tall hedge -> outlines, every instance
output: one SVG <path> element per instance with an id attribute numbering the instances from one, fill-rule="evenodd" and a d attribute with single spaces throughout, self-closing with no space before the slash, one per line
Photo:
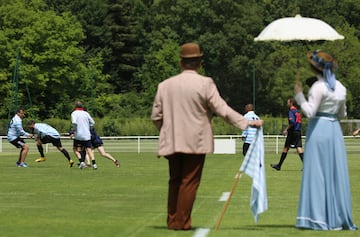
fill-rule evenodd
<path id="1" fill-rule="evenodd" d="M 95 122 L 95 128 L 98 134 L 102 136 L 147 136 L 158 135 L 158 132 L 149 117 L 133 118 L 117 118 L 105 117 L 103 118 L 94 118 Z M 266 115 L 261 117 L 264 121 L 264 135 L 280 135 L 285 127 L 286 127 L 288 122 L 286 117 L 271 117 Z M 215 135 L 240 135 L 242 131 L 239 129 L 228 124 L 218 117 L 214 117 L 212 120 L 212 124 Z M 71 127 L 71 120 L 53 118 L 42 121 L 35 121 L 38 122 L 44 122 L 54 127 L 62 134 L 68 133 Z M 344 135 L 350 136 L 353 130 L 360 126 L 360 122 L 356 120 L 350 120 L 345 122 L 341 122 L 341 126 L 343 130 Z M 0 135 L 7 135 L 8 120 L 2 119 L 0 122 Z M 302 134 L 305 135 L 308 122 L 308 118 L 303 118 Z M 24 118 L 23 123 L 23 128 L 28 131 L 27 124 L 30 118 Z"/>

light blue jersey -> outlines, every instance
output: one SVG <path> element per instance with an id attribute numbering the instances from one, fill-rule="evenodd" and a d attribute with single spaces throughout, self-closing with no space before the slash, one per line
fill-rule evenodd
<path id="1" fill-rule="evenodd" d="M 7 138 L 9 142 L 10 142 L 16 139 L 21 136 L 29 136 L 30 134 L 25 131 L 22 126 L 22 121 L 21 117 L 20 117 L 16 114 L 12 119 L 10 123 L 9 130 L 8 128 Z"/>
<path id="2" fill-rule="evenodd" d="M 245 130 L 243 130 L 242 135 L 243 138 L 245 139 L 244 142 L 247 143 L 251 144 L 255 136 L 257 129 L 258 128 L 250 126 Z M 261 119 L 253 112 L 255 111 L 248 111 L 244 116 L 247 120 L 252 121 Z"/>
<path id="3" fill-rule="evenodd" d="M 60 137 L 60 135 L 56 129 L 47 124 L 43 123 L 35 123 L 34 128 L 34 133 L 37 134 L 42 138 L 46 136 L 50 136 L 59 139 Z"/>

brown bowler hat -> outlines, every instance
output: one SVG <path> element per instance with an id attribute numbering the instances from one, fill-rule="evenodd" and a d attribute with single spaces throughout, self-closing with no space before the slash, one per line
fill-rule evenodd
<path id="1" fill-rule="evenodd" d="M 320 50 L 315 50 L 317 51 L 311 51 L 307 53 L 307 55 L 309 63 L 319 70 L 322 71 L 323 71 L 323 69 L 327 67 L 332 69 L 332 71 L 335 71 L 336 70 L 338 66 L 336 60 L 329 54 L 325 52 Z"/>
<path id="2" fill-rule="evenodd" d="M 186 43 L 181 46 L 181 58 L 197 58 L 202 57 L 203 53 L 202 53 L 200 48 L 198 44 L 194 43 Z"/>

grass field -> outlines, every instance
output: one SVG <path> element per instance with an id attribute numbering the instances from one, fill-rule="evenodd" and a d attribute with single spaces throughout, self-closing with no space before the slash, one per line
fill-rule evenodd
<path id="1" fill-rule="evenodd" d="M 272 170 L 269 165 L 278 161 L 279 156 L 274 154 L 266 154 L 266 168 L 268 201 L 269 209 L 261 215 L 258 224 L 254 222 L 249 205 L 251 179 L 245 175 L 239 181 L 219 230 L 215 231 L 214 227 L 225 203 L 218 200 L 222 193 L 230 191 L 234 181 L 234 177 L 242 161 L 242 155 L 211 155 L 207 156 L 202 180 L 193 211 L 193 223 L 194 231 L 173 231 L 166 228 L 167 177 L 168 169 L 166 160 L 156 158 L 156 154 L 148 153 L 139 154 L 133 153 L 112 153 L 121 161 L 121 168 L 117 168 L 109 161 L 96 154 L 99 170 L 90 169 L 80 170 L 76 167 L 69 168 L 65 159 L 60 152 L 51 152 L 47 154 L 47 161 L 43 163 L 34 163 L 38 155 L 33 151 L 27 158 L 28 168 L 16 168 L 17 153 L 0 153 L 0 236 L 5 237 L 33 236 L 40 237 L 70 237 L 111 237 L 115 236 L 158 237 L 186 237 L 199 236 L 198 229 L 209 228 L 208 236 L 232 237 L 237 236 L 255 237 L 308 236 L 360 236 L 360 231 L 319 231 L 299 230 L 294 227 L 296 215 L 301 176 L 301 162 L 294 152 L 290 152 L 281 172 Z M 353 216 L 355 224 L 360 225 L 360 187 L 359 178 L 360 162 L 359 155 L 352 154 L 348 156 L 351 180 L 353 205 Z"/>

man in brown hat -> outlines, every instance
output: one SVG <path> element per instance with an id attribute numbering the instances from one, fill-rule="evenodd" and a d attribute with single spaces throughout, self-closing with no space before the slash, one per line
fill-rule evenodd
<path id="1" fill-rule="evenodd" d="M 206 77 L 198 74 L 198 70 L 201 66 L 201 58 L 203 54 L 198 44 L 194 43 L 187 43 L 181 46 L 181 73 L 165 80 L 159 84 L 156 96 L 153 105 L 151 118 L 154 123 L 160 132 L 158 148 L 158 157 L 163 156 L 168 160 L 169 168 L 168 207 L 167 225 L 168 229 L 181 230 L 189 230 L 192 228 L 191 223 L 191 214 L 196 195 L 200 182 L 206 154 L 213 153 L 214 149 L 213 134 L 211 126 L 211 118 L 214 113 L 229 123 L 241 129 L 245 129 L 249 126 L 261 127 L 263 123 L 263 120 L 249 121 L 231 108 L 227 104 L 220 95 L 212 78 Z"/>

